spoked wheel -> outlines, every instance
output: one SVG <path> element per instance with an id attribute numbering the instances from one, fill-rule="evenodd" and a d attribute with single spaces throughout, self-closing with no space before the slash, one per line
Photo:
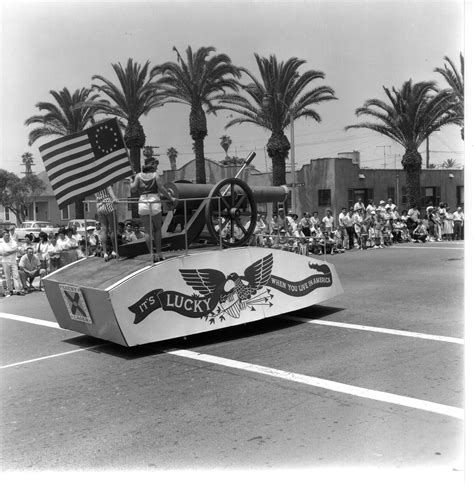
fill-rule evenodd
<path id="1" fill-rule="evenodd" d="M 257 210 L 255 201 L 251 190 L 245 182 L 239 179 L 233 178 L 227 178 L 216 184 L 212 189 L 209 196 L 219 198 L 209 200 L 206 210 L 206 221 L 209 232 L 218 243 L 221 236 L 223 246 L 228 247 L 237 247 L 245 245 L 249 241 L 253 234 L 255 229 L 257 218 Z"/>

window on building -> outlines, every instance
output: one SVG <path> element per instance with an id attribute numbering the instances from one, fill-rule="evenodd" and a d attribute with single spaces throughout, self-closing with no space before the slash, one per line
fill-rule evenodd
<path id="1" fill-rule="evenodd" d="M 387 199 L 390 198 L 392 199 L 392 201 L 396 200 L 396 192 L 395 187 L 387 187 Z"/>
<path id="2" fill-rule="evenodd" d="M 10 221 L 10 211 L 8 207 L 5 207 L 4 210 L 5 221 Z"/>
<path id="3" fill-rule="evenodd" d="M 456 201 L 457 207 L 462 206 L 460 207 L 464 207 L 464 186 L 457 186 L 456 189 Z"/>
<path id="4" fill-rule="evenodd" d="M 90 210 L 90 206 L 89 202 L 84 202 L 84 210 L 85 212 L 89 212 Z"/>
<path id="5" fill-rule="evenodd" d="M 357 202 L 360 197 L 365 206 L 367 206 L 369 200 L 373 199 L 373 189 L 368 189 L 370 188 L 364 189 L 357 188 L 355 189 L 348 189 L 348 207 L 352 206 Z"/>
<path id="6" fill-rule="evenodd" d="M 401 189 L 401 204 L 406 206 L 408 202 L 407 194 L 407 190 L 406 186 L 402 186 Z"/>
<path id="7" fill-rule="evenodd" d="M 440 193 L 440 187 L 422 187 L 421 192 L 422 195 L 421 200 L 421 207 L 425 208 L 430 205 L 438 206 L 441 200 Z"/>
<path id="8" fill-rule="evenodd" d="M 318 206 L 325 206 L 330 207 L 331 205 L 331 190 L 329 189 L 320 189 L 322 190 L 318 190 Z"/>
<path id="9" fill-rule="evenodd" d="M 69 220 L 70 218 L 70 206 L 68 205 L 62 209 L 60 214 L 61 220 Z"/>

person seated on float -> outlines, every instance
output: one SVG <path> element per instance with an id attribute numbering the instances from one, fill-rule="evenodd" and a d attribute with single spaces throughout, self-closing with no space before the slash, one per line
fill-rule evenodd
<path id="1" fill-rule="evenodd" d="M 86 229 L 86 240 L 87 254 L 85 255 L 92 256 L 99 256 L 101 251 L 99 240 L 99 236 L 95 233 L 95 226 L 88 226 Z"/>
<path id="2" fill-rule="evenodd" d="M 125 224 L 125 230 L 123 234 L 122 235 L 123 241 L 126 243 L 132 242 L 137 240 L 136 236 L 134 232 L 132 222 L 128 220 Z"/>
<path id="3" fill-rule="evenodd" d="M 34 290 L 33 282 L 35 278 L 39 276 L 41 280 L 40 281 L 39 290 L 42 290 L 42 279 L 46 274 L 46 270 L 41 267 L 41 261 L 34 253 L 33 245 L 26 248 L 26 254 L 22 256 L 18 265 L 19 267 L 19 273 L 23 289 L 27 292 Z"/>
<path id="4" fill-rule="evenodd" d="M 136 240 L 143 239 L 145 238 L 145 234 L 141 229 L 140 225 L 138 224 L 134 224 L 133 229 L 134 235 L 136 239 Z"/>
<path id="5" fill-rule="evenodd" d="M 138 212 L 143 226 L 148 237 L 147 244 L 149 250 L 153 250 L 153 240 L 155 245 L 154 257 L 154 261 L 163 260 L 161 244 L 162 208 L 160 200 L 160 196 L 174 203 L 176 199 L 169 194 L 162 186 L 159 182 L 158 173 L 157 174 L 158 161 L 154 159 L 147 159 L 141 173 L 136 174 L 130 186 L 132 192 L 137 192 L 139 196 Z"/>

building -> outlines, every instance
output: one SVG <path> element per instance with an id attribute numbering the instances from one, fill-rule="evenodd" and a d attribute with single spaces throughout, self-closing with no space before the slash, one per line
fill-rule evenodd
<path id="1" fill-rule="evenodd" d="M 301 216 L 303 212 L 318 211 L 321 216 L 327 208 L 338 214 L 343 207 L 349 207 L 355 203 L 359 197 L 366 203 L 370 199 L 376 203 L 391 198 L 401 211 L 408 208 L 406 197 L 406 176 L 403 169 L 375 169 L 361 168 L 359 152 L 341 153 L 339 157 L 314 159 L 295 172 L 296 207 L 289 207 Z M 442 201 L 452 208 L 464 205 L 464 169 L 423 169 L 421 173 L 422 201 L 421 206 L 422 211 L 430 203 L 438 204 Z M 60 225 L 65 225 L 69 219 L 76 218 L 73 204 L 60 211 L 45 173 L 38 174 L 45 184 L 46 188 L 34 201 L 30 207 L 29 220 L 47 220 Z M 235 176 L 244 160 L 240 164 L 218 162 L 205 158 L 207 183 L 212 185 L 223 179 Z M 161 177 L 163 183 L 178 180 L 195 181 L 195 161 L 191 160 L 178 169 L 164 171 Z M 241 172 L 240 178 L 251 186 L 272 186 L 272 173 L 262 173 L 250 165 Z M 95 218 L 96 213 L 94 197 L 86 197 L 85 218 Z M 129 195 L 129 182 L 114 185 L 115 192 L 119 198 L 126 199 Z M 120 221 L 131 217 L 131 206 L 122 205 L 122 212 L 118 217 Z M 5 218 L 4 208 L 0 206 L 0 221 L 13 221 Z M 259 210 L 268 211 L 268 207 L 260 205 Z M 287 180 L 291 182 L 291 175 L 287 172 Z"/>

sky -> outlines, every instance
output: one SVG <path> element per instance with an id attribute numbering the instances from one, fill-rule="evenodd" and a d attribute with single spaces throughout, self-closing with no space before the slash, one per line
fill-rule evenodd
<path id="1" fill-rule="evenodd" d="M 361 152 L 361 166 L 371 168 L 401 168 L 402 148 L 388 138 L 364 129 L 344 131 L 345 126 L 356 123 L 355 109 L 371 98 L 386 99 L 382 86 L 399 88 L 409 78 L 416 82 L 435 79 L 441 87 L 447 87 L 443 78 L 433 70 L 444 65 L 444 56 L 451 57 L 459 67 L 459 54 L 464 51 L 464 0 L 350 0 L 278 2 L 274 1 L 166 2 L 155 1 L 143 2 L 29 2 L 5 0 L 1 8 L 2 79 L 1 84 L 1 131 L 0 148 L 2 168 L 19 174 L 24 170 L 20 156 L 29 150 L 35 158 L 34 172 L 44 170 L 38 149 L 46 139 L 28 147 L 28 133 L 33 128 L 23 125 L 26 118 L 40 113 L 34 105 L 40 101 L 53 101 L 49 91 L 66 87 L 71 91 L 92 85 L 92 75 L 99 74 L 115 82 L 116 78 L 110 64 L 119 62 L 124 66 L 130 57 L 142 64 L 149 60 L 152 66 L 176 60 L 173 45 L 183 54 L 189 44 L 194 50 L 202 46 L 214 46 L 217 52 L 229 55 L 234 64 L 258 73 L 254 53 L 264 56 L 275 54 L 280 62 L 295 56 L 306 61 L 302 69 L 322 70 L 326 77 L 317 84 L 332 86 L 338 99 L 317 105 L 322 123 L 301 119 L 295 120 L 295 155 L 297 169 L 314 158 L 336 156 L 341 152 L 356 150 Z M 178 167 L 193 159 L 188 121 L 189 107 L 182 105 L 170 104 L 154 110 L 141 119 L 147 138 L 146 144 L 160 147 L 154 150 L 160 154 L 160 170 L 171 168 L 165 151 L 172 146 L 178 150 Z M 271 162 L 263 149 L 271 133 L 249 123 L 225 129 L 232 112 L 220 111 L 217 116 L 209 115 L 205 151 L 207 157 L 216 160 L 224 159 L 219 137 L 226 134 L 233 140 L 228 154 L 244 157 L 251 151 L 256 151 L 255 166 L 263 172 L 271 168 Z M 464 153 L 459 127 L 445 127 L 430 137 L 430 162 L 438 165 L 452 157 L 459 166 L 464 166 Z M 426 149 L 423 144 L 420 150 L 425 161 Z"/>

